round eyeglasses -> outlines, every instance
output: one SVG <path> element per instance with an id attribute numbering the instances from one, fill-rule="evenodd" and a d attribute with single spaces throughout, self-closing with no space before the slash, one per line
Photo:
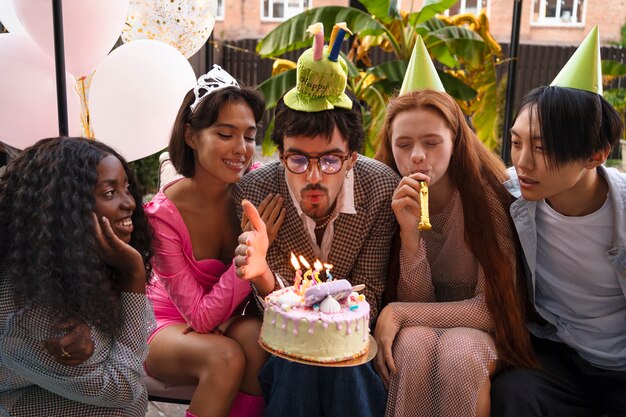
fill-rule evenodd
<path id="1" fill-rule="evenodd" d="M 308 170 L 311 160 L 316 160 L 319 168 L 322 173 L 330 175 L 335 174 L 341 170 L 343 163 L 351 156 L 349 155 L 344 156 L 333 154 L 324 154 L 316 157 L 300 154 L 285 154 L 281 157 L 289 171 L 295 174 L 302 174 Z"/>

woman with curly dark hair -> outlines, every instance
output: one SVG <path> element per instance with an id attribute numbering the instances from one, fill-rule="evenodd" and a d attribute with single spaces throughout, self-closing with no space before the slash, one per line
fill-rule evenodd
<path id="1" fill-rule="evenodd" d="M 83 138 L 53 138 L 42 140 L 19 155 L 9 166 L 0 183 L 0 323 L 0 414 L 14 416 L 88 415 L 93 416 L 140 416 L 146 413 L 147 393 L 141 380 L 147 348 L 146 341 L 154 322 L 152 310 L 144 294 L 151 272 L 151 231 L 142 208 L 139 187 L 125 160 L 111 148 L 101 143 Z M 89 360 L 74 362 L 81 349 L 73 344 L 58 344 L 59 356 L 49 350 L 49 340 L 63 340 L 68 323 L 85 322 L 91 329 L 93 352 Z"/>

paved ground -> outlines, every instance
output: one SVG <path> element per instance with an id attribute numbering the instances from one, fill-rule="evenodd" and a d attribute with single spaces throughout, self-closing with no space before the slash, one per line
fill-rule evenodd
<path id="1" fill-rule="evenodd" d="M 185 405 L 173 404 L 157 402 L 150 402 L 148 407 L 148 411 L 145 417 L 184 417 L 187 406 Z"/>

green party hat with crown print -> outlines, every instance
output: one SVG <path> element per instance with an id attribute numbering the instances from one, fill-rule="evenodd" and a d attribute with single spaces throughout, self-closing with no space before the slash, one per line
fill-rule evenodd
<path id="1" fill-rule="evenodd" d="M 595 26 L 583 41 L 550 85 L 554 86 L 572 88 L 584 90 L 599 94 L 603 93 L 599 33 L 598 26 Z"/>
<path id="2" fill-rule="evenodd" d="M 421 36 L 418 34 L 415 44 L 399 94 L 400 95 L 419 90 L 431 90 L 445 92 L 443 85 L 436 70 Z"/>

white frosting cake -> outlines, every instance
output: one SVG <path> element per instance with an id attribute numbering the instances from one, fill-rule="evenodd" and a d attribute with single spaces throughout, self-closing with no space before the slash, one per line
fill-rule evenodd
<path id="1" fill-rule="evenodd" d="M 274 292 L 266 297 L 263 323 L 260 336 L 261 343 L 269 349 L 291 357 L 317 362 L 327 363 L 344 361 L 358 357 L 366 353 L 369 345 L 369 322 L 370 308 L 364 296 L 352 291 L 350 283 L 345 280 L 336 280 L 309 286 L 305 288 L 288 287 Z"/>

